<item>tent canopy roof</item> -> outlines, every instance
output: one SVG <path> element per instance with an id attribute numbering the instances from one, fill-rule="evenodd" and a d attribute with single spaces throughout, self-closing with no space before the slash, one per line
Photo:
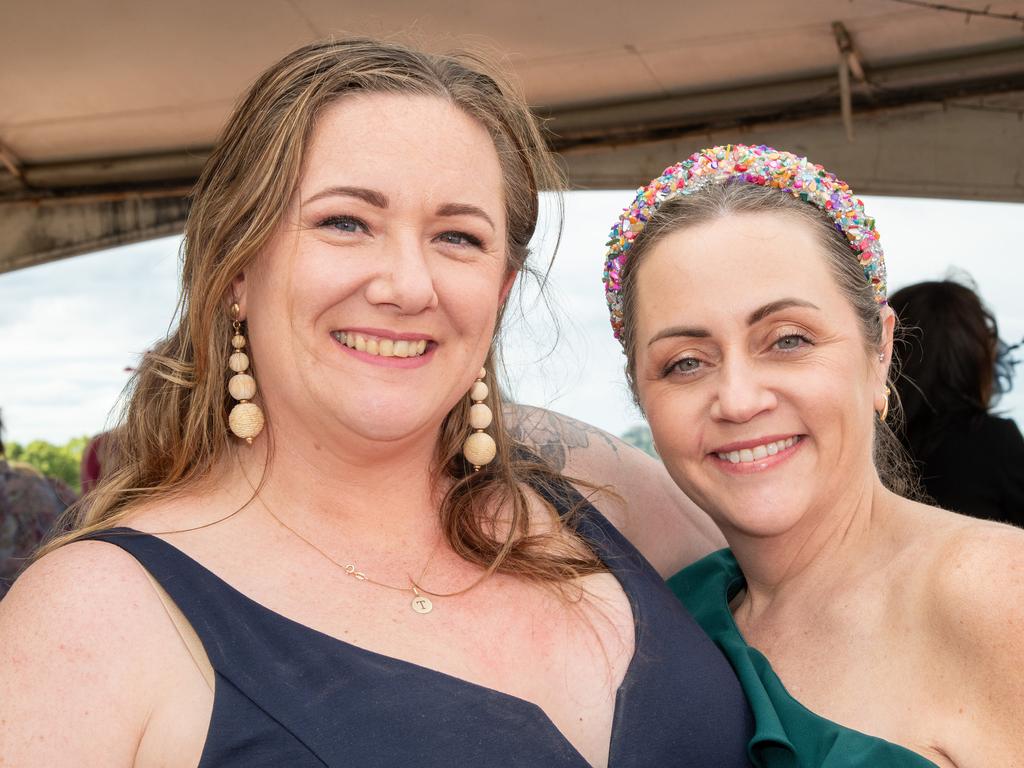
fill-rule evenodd
<path id="1" fill-rule="evenodd" d="M 329 36 L 366 35 L 398 39 L 432 51 L 475 50 L 503 62 L 514 72 L 531 104 L 549 120 L 554 146 L 566 154 L 571 180 L 576 187 L 634 187 L 677 158 L 712 140 L 773 141 L 837 168 L 865 192 L 933 194 L 1024 201 L 1024 154 L 1020 116 L 1024 111 L 1024 0 L 959 3 L 979 14 L 953 12 L 917 0 L 738 0 L 726 3 L 666 2 L 639 7 L 601 0 L 580 4 L 523 0 L 517 3 L 481 3 L 476 0 L 388 0 L 359 4 L 317 0 L 178 0 L 174 3 L 110 0 L 99 5 L 68 0 L 18 1 L 4 8 L 0 37 L 0 217 L 19 232 L 0 236 L 0 272 L 109 241 L 89 236 L 62 252 L 50 225 L 21 209 L 27 204 L 57 207 L 131 204 L 165 212 L 151 221 L 120 221 L 121 242 L 180 225 L 181 200 L 241 91 L 270 63 L 301 44 Z M 844 34 L 850 39 L 854 144 L 840 119 L 839 41 Z M 955 153 L 976 154 L 954 185 L 925 167 Z"/>

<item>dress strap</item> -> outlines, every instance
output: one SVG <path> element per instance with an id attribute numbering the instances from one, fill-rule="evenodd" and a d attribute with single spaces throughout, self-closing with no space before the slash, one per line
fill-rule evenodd
<path id="1" fill-rule="evenodd" d="M 201 647 L 205 652 L 198 659 L 205 657 L 214 670 L 223 672 L 237 665 L 237 654 L 228 652 L 229 648 L 247 647 L 251 645 L 242 628 L 248 620 L 260 621 L 266 611 L 205 567 L 160 537 L 128 528 L 114 528 L 83 535 L 82 540 L 98 540 L 120 547 L 136 559 L 167 598 L 164 604 L 180 633 L 185 625 L 191 630 L 181 635 L 191 653 Z M 206 667 L 197 659 L 202 671 Z M 199 640 L 198 646 L 193 641 L 193 637 Z"/>
<path id="2" fill-rule="evenodd" d="M 530 487 L 550 504 L 594 549 L 596 554 L 621 577 L 623 566 L 629 566 L 625 570 L 641 574 L 658 582 L 663 581 L 655 569 L 620 531 L 596 508 L 592 502 L 564 477 L 560 476 L 552 481 L 533 482 Z"/>

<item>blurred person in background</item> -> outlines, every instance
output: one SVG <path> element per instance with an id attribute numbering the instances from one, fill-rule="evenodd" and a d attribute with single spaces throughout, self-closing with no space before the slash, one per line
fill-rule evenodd
<path id="1" fill-rule="evenodd" d="M 104 476 L 105 468 L 115 464 L 114 457 L 110 454 L 113 447 L 113 436 L 109 430 L 98 434 L 90 439 L 83 452 L 80 467 L 80 477 L 81 491 L 83 496 L 95 487 Z"/>
<path id="2" fill-rule="evenodd" d="M 963 282 L 951 279 L 916 283 L 894 293 L 889 300 L 905 336 L 896 385 L 903 411 L 903 427 L 896 432 L 918 468 L 924 491 L 941 507 L 977 517 L 1024 526 L 1024 438 L 1014 420 L 995 416 L 991 411 L 999 396 L 1012 388 L 1013 363 L 1009 347 L 999 341 L 997 321 L 965 278 Z"/>
<path id="3" fill-rule="evenodd" d="M 4 597 L 14 580 L 25 566 L 33 552 L 51 531 L 59 517 L 76 498 L 74 492 L 59 480 L 48 478 L 32 466 L 8 461 L 3 442 L 3 422 L 0 416 L 0 600 Z"/>

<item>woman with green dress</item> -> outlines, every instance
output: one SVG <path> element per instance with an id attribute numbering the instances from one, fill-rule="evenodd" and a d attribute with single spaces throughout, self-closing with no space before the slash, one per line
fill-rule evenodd
<path id="1" fill-rule="evenodd" d="M 871 766 L 916 767 L 1024 766 L 1024 532 L 1010 526 L 975 520 L 914 501 L 887 423 L 895 317 L 886 304 L 885 267 L 877 230 L 845 183 L 808 160 L 763 146 L 728 145 L 700 151 L 642 188 L 612 230 L 604 278 L 615 336 L 623 343 L 630 385 L 651 426 L 657 449 L 678 486 L 713 517 L 731 546 L 674 575 L 669 584 L 733 664 L 752 706 L 757 726 L 748 751 L 755 766 L 847 768 Z"/>

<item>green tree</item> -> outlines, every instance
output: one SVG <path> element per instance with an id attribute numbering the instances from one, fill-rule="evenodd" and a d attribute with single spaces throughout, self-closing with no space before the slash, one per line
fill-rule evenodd
<path id="1" fill-rule="evenodd" d="M 71 439 L 66 445 L 55 445 L 42 440 L 35 440 L 23 446 L 17 443 L 11 443 L 6 446 L 8 458 L 12 461 L 25 463 L 34 467 L 47 476 L 59 479 L 74 489 L 76 493 L 80 493 L 80 467 L 82 455 L 90 437 L 83 436 Z"/>

